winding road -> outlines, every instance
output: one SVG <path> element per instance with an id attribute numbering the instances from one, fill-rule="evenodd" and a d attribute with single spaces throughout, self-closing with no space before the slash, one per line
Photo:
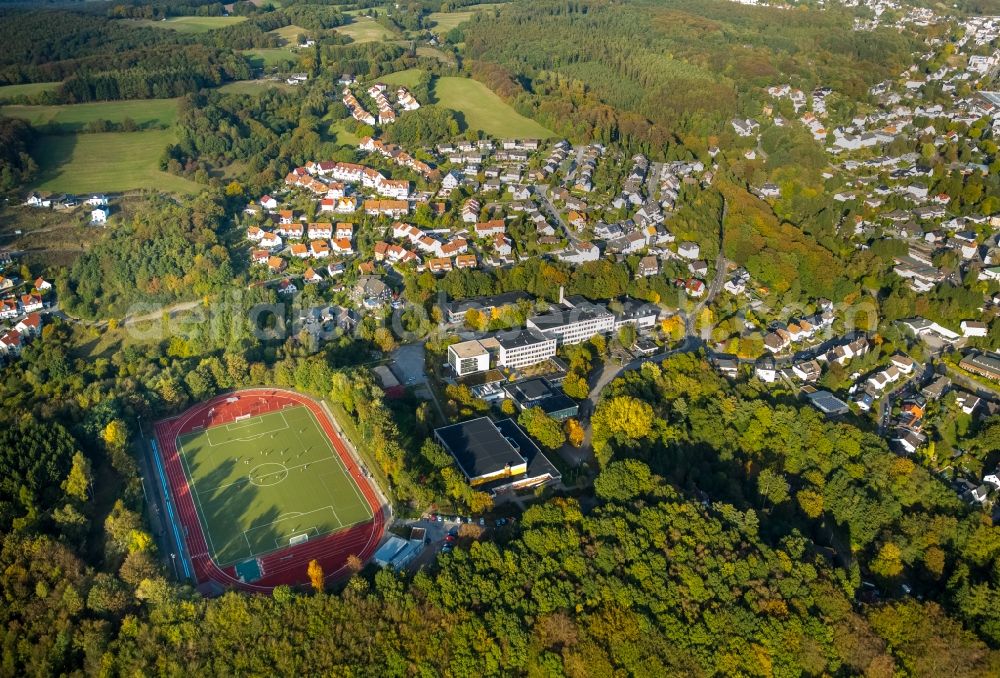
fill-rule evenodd
<path id="1" fill-rule="evenodd" d="M 592 429 L 590 420 L 604 389 L 615 379 L 626 371 L 638 369 L 647 362 L 659 363 L 676 354 L 695 351 L 706 346 L 704 339 L 697 334 L 695 325 L 697 317 L 706 306 L 711 303 L 722 289 L 730 261 L 725 258 L 723 249 L 724 235 L 724 227 L 727 211 L 727 205 L 723 196 L 723 206 L 719 229 L 719 252 L 715 261 L 715 273 L 704 297 L 692 307 L 685 317 L 685 336 L 677 346 L 656 355 L 640 357 L 621 365 L 605 361 L 598 370 L 593 371 L 588 379 L 589 392 L 586 400 L 581 406 L 581 422 L 585 434 L 583 443 L 579 448 L 563 447 L 563 456 L 578 465 L 592 457 Z"/>

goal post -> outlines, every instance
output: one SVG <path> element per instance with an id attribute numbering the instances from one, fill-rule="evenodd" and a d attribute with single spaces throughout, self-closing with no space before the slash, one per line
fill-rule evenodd
<path id="1" fill-rule="evenodd" d="M 289 546 L 294 546 L 305 542 L 309 540 L 309 533 L 303 533 L 296 535 L 292 536 L 289 540 Z"/>

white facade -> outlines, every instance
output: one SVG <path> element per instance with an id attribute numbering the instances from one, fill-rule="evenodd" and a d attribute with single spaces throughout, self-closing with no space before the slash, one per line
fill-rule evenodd
<path id="1" fill-rule="evenodd" d="M 538 363 L 555 356 L 557 343 L 555 339 L 545 337 L 526 332 L 522 332 L 515 337 L 507 339 L 497 338 L 499 343 L 498 362 L 499 366 L 510 368 L 519 368 Z"/>

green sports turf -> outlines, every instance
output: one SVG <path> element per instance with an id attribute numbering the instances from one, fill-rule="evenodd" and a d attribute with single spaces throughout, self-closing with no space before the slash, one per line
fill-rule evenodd
<path id="1" fill-rule="evenodd" d="M 372 514 L 355 481 L 350 476 L 311 411 L 302 405 L 187 434 L 178 438 L 178 446 L 212 558 L 222 567 L 286 547 L 295 539 L 307 534 L 310 540 L 371 519 Z"/>

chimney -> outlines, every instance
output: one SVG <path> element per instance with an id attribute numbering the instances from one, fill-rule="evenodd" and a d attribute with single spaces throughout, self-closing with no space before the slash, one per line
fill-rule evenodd
<path id="1" fill-rule="evenodd" d="M 559 292 L 559 296 L 558 303 L 561 305 L 565 304 L 564 303 L 564 286 L 560 285 Z"/>

